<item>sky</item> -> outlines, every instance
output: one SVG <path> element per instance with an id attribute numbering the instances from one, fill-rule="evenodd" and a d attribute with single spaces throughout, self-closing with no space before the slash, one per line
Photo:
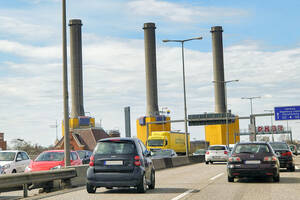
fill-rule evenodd
<path id="1" fill-rule="evenodd" d="M 188 114 L 200 114 L 206 112 L 214 112 L 214 103 L 212 45 L 210 29 L 214 26 L 223 26 L 223 31 L 225 80 L 239 79 L 239 82 L 227 84 L 228 108 L 235 114 L 241 116 L 250 116 L 250 100 L 244 100 L 240 97 L 260 96 L 262 98 L 253 100 L 253 113 L 263 113 L 277 106 L 288 106 L 299 105 L 300 93 L 300 30 L 298 26 L 300 15 L 298 10 L 300 2 L 295 0 L 285 2 L 277 0 L 244 0 L 115 0 L 111 1 L 101 0 L 67 0 L 67 19 L 82 19 L 82 25 L 84 103 L 86 114 L 95 118 L 97 124 L 101 124 L 105 130 L 118 129 L 125 137 L 124 107 L 131 106 L 131 135 L 136 135 L 136 119 L 146 114 L 144 38 L 143 24 L 149 22 L 155 23 L 156 31 L 158 98 L 159 109 L 167 107 L 171 112 L 171 119 L 184 119 L 181 46 L 177 43 L 163 43 L 162 39 L 183 39 L 202 36 L 204 40 L 185 42 L 186 89 Z M 0 0 L 0 96 L 0 131 L 5 133 L 5 138 L 9 143 L 14 139 L 18 138 L 43 145 L 52 145 L 56 138 L 56 130 L 53 125 L 58 122 L 58 138 L 61 138 L 61 122 L 63 118 L 62 69 L 62 39 L 61 0 Z M 203 127 L 189 127 L 192 139 L 204 139 L 205 135 Z M 292 130 L 294 139 L 300 140 L 300 121 L 289 121 L 288 125 Z M 256 125 L 271 125 L 271 117 L 261 117 L 256 119 Z M 248 129 L 249 120 L 240 120 L 240 129 Z M 184 130 L 184 124 L 172 124 L 173 130 Z M 273 120 L 273 124 L 287 126 L 287 121 L 277 121 Z M 246 136 L 241 140 L 247 140 Z"/>

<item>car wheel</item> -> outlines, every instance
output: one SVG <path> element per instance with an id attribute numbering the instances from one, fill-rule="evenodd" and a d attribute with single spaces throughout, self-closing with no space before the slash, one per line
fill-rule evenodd
<path id="1" fill-rule="evenodd" d="M 288 167 L 287 170 L 287 171 L 292 172 L 296 171 L 295 170 L 295 167 L 293 165 L 292 167 Z"/>
<path id="2" fill-rule="evenodd" d="M 280 180 L 280 175 L 278 173 L 278 175 L 273 177 L 273 181 L 275 182 L 279 182 Z"/>
<path id="3" fill-rule="evenodd" d="M 13 173 L 17 173 L 17 171 L 15 169 L 11 172 Z"/>
<path id="4" fill-rule="evenodd" d="M 234 182 L 234 177 L 232 177 L 228 176 L 228 182 Z"/>
<path id="5" fill-rule="evenodd" d="M 150 188 L 148 189 L 154 189 L 155 187 L 155 173 L 156 172 L 152 171 L 151 176 L 151 183 L 148 187 Z"/>
<path id="6" fill-rule="evenodd" d="M 140 193 L 145 193 L 147 189 L 147 186 L 145 174 L 144 174 L 138 186 L 137 187 L 137 192 Z"/>
<path id="7" fill-rule="evenodd" d="M 204 162 L 207 164 L 209 164 L 209 161 Z"/>
<path id="8" fill-rule="evenodd" d="M 213 161 L 210 161 L 211 164 L 213 164 Z"/>
<path id="9" fill-rule="evenodd" d="M 87 183 L 86 185 L 86 189 L 88 193 L 95 193 L 97 188 L 96 187 L 91 185 L 92 184 Z"/>

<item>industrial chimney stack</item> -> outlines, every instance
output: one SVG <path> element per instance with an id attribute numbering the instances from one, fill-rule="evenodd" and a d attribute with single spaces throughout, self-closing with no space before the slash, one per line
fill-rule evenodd
<path id="1" fill-rule="evenodd" d="M 158 105 L 157 86 L 157 80 L 156 59 L 156 47 L 155 34 L 155 30 L 156 28 L 154 23 L 145 23 L 143 28 L 144 30 L 144 36 L 145 56 L 145 60 L 146 82 L 146 91 L 147 105 L 147 109 L 146 116 L 151 117 L 158 115 L 159 115 Z"/>
<path id="2" fill-rule="evenodd" d="M 83 103 L 83 94 L 82 61 L 82 41 L 81 28 L 82 24 L 80 19 L 72 19 L 69 21 L 70 31 L 70 48 L 71 70 L 71 89 L 72 99 L 71 118 L 78 118 L 78 116 L 83 116 L 85 115 Z"/>
<path id="3" fill-rule="evenodd" d="M 215 97 L 215 112 L 218 113 L 226 113 L 225 96 L 225 90 L 224 73 L 223 54 L 223 50 L 222 33 L 223 31 L 221 26 L 213 26 L 215 27 L 211 27 L 212 39 L 212 43 L 213 63 L 214 83 Z"/>

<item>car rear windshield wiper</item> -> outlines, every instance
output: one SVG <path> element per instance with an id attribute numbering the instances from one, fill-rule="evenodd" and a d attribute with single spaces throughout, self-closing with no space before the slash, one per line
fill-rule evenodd
<path id="1" fill-rule="evenodd" d="M 241 151 L 243 152 L 238 152 L 241 153 L 247 153 L 251 154 L 255 152 Z"/>

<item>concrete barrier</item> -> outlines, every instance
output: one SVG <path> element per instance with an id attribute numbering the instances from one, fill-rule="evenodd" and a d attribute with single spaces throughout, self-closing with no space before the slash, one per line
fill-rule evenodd
<path id="1" fill-rule="evenodd" d="M 189 156 L 191 157 L 179 156 L 181 157 L 170 158 L 156 159 L 152 159 L 154 166 L 156 170 L 161 170 L 163 169 L 176 167 L 181 166 L 198 163 L 204 162 L 204 156 Z M 71 183 L 72 187 L 82 186 L 86 184 L 86 173 L 89 166 L 90 165 L 83 165 L 81 166 L 72 166 L 69 168 L 74 168 L 76 171 L 77 177 L 75 177 L 71 179 Z"/>

